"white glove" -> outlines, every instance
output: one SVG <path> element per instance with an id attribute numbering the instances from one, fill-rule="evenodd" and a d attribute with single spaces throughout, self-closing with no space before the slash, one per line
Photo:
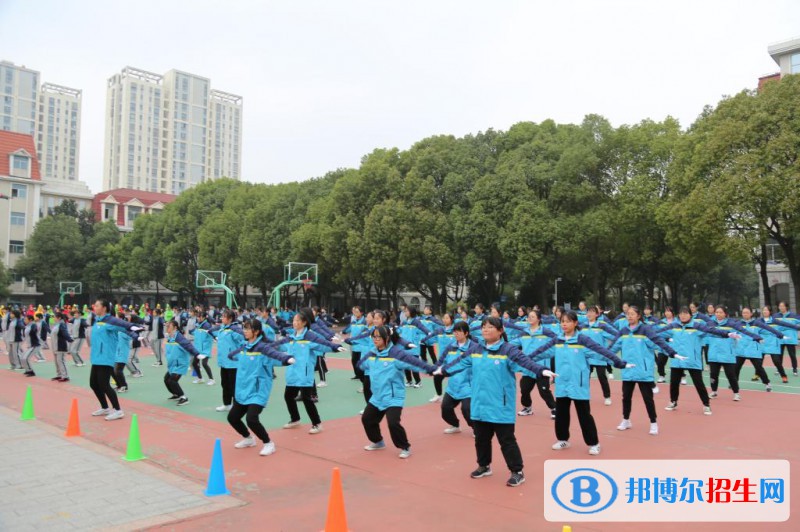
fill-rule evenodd
<path id="1" fill-rule="evenodd" d="M 209 357 L 206 355 L 201 354 L 197 356 L 198 361 L 199 360 L 203 360 Z"/>
<path id="2" fill-rule="evenodd" d="M 728 334 L 728 337 L 736 340 L 740 340 L 742 336 L 740 334 L 733 332 Z"/>
<path id="3" fill-rule="evenodd" d="M 443 373 L 443 371 L 441 367 L 439 367 L 431 374 L 434 376 L 441 376 Z"/>
<path id="4" fill-rule="evenodd" d="M 678 360 L 683 361 L 688 359 L 688 357 L 676 354 L 674 357 L 674 358 Z"/>
<path id="5" fill-rule="evenodd" d="M 287 364 L 291 365 L 295 363 L 295 358 L 292 357 L 287 360 Z"/>
<path id="6" fill-rule="evenodd" d="M 412 343 L 408 344 L 408 349 L 416 349 L 418 346 Z"/>
<path id="7" fill-rule="evenodd" d="M 338 346 L 336 350 L 338 352 L 344 352 L 348 351 L 342 346 Z"/>
<path id="8" fill-rule="evenodd" d="M 637 366 L 636 365 L 631 363 L 627 363 L 625 367 L 625 369 L 633 368 Z"/>
<path id="9" fill-rule="evenodd" d="M 558 376 L 559 375 L 549 370 L 546 369 L 541 372 L 541 375 L 549 378 L 553 378 Z"/>

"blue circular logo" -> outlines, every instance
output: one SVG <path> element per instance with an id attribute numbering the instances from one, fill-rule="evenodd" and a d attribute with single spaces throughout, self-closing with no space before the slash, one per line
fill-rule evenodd
<path id="1" fill-rule="evenodd" d="M 600 512 L 608 508 L 616 499 L 618 495 L 618 488 L 616 482 L 607 474 L 596 469 L 588 468 L 578 468 L 566 472 L 560 475 L 553 483 L 551 490 L 552 497 L 561 507 L 571 512 L 579 514 L 592 514 Z"/>

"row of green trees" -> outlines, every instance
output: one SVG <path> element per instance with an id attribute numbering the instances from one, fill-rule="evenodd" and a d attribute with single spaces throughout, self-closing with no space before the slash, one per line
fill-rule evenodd
<path id="1" fill-rule="evenodd" d="M 197 297 L 193 277 L 197 268 L 224 271 L 240 299 L 249 285 L 268 293 L 282 278 L 284 264 L 290 260 L 319 263 L 321 296 L 342 292 L 351 304 L 359 294 L 372 293 L 370 305 L 389 304 L 403 288 L 419 291 L 439 309 L 468 295 L 471 301 L 513 300 L 550 306 L 555 279 L 560 278 L 560 301 L 590 300 L 605 306 L 626 299 L 663 306 L 695 299 L 736 304 L 753 301 L 757 294 L 754 263 L 766 261 L 766 243 L 778 243 L 796 286 L 800 288 L 799 210 L 800 76 L 789 76 L 758 93 L 745 91 L 706 109 L 687 131 L 673 118 L 614 127 L 602 116 L 588 115 L 579 125 L 521 122 L 504 132 L 492 130 L 459 138 L 445 135 L 426 138 L 406 150 L 380 148 L 365 156 L 357 169 L 341 169 L 305 182 L 274 185 L 244 183 L 226 179 L 205 183 L 185 192 L 159 214 L 137 217 L 133 231 L 120 238 L 111 224 L 80 225 L 79 213 L 64 213 L 41 221 L 17 270 L 49 291 L 59 279 L 79 277 L 95 292 L 153 281 Z M 670 300 L 656 300 L 657 294 L 671 293 Z"/>

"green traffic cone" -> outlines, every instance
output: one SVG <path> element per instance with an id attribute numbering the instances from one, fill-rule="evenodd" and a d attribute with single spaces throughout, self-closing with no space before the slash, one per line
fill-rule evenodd
<path id="1" fill-rule="evenodd" d="M 27 387 L 26 395 L 21 415 L 20 420 L 35 420 L 32 394 L 32 389 L 29 384 Z"/>
<path id="2" fill-rule="evenodd" d="M 129 433 L 129 437 L 126 454 L 127 455 L 122 458 L 127 461 L 137 461 L 147 458 L 142 454 L 138 424 L 137 415 L 133 414 L 131 421 L 131 425 Z"/>

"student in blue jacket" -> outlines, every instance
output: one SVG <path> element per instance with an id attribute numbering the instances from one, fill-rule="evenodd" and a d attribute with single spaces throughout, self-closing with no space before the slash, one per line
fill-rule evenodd
<path id="1" fill-rule="evenodd" d="M 288 341 L 280 346 L 280 350 L 289 353 L 296 361 L 294 365 L 286 371 L 286 385 L 284 397 L 290 416 L 290 421 L 284 425 L 285 429 L 295 428 L 301 424 L 299 412 L 295 398 L 299 393 L 312 424 L 309 434 L 317 434 L 322 431 L 321 419 L 315 404 L 312 399 L 314 380 L 314 370 L 318 358 L 322 356 L 329 351 L 344 351 L 342 347 L 329 341 L 309 329 L 314 318 L 311 309 L 302 307 L 293 319 L 294 332 L 288 335 Z"/>
<path id="2" fill-rule="evenodd" d="M 210 333 L 212 326 L 208 319 L 207 311 L 200 309 L 196 310 L 197 321 L 196 326 L 192 332 L 194 348 L 201 354 L 193 358 L 191 365 L 197 377 L 192 382 L 196 384 L 204 382 L 200 367 L 201 361 L 207 375 L 209 386 L 214 384 L 213 374 L 209 364 L 209 360 L 212 354 L 213 338 Z"/>
<path id="3" fill-rule="evenodd" d="M 581 324 L 579 317 L 579 329 L 581 333 L 604 347 L 610 346 L 617 338 L 619 334 L 619 330 L 598 318 L 602 313 L 596 305 L 587 308 L 586 317 L 586 321 Z M 612 403 L 607 368 L 609 367 L 608 360 L 604 357 L 600 355 L 594 355 L 588 359 L 590 366 L 590 373 L 595 370 L 600 384 L 604 399 L 604 405 L 609 407 Z"/>
<path id="4" fill-rule="evenodd" d="M 525 370 L 520 380 L 520 399 L 523 407 L 516 415 L 521 416 L 533 416 L 531 391 L 537 386 L 540 396 L 550 411 L 551 419 L 555 419 L 556 409 L 556 402 L 550 389 L 550 378 L 538 379 L 534 373 Z M 531 309 L 528 314 L 528 331 L 510 342 L 517 346 L 528 356 L 542 345 L 557 336 L 550 328 L 542 325 L 541 318 L 541 312 L 537 309 Z"/>
<path id="5" fill-rule="evenodd" d="M 401 450 L 398 458 L 405 459 L 411 456 L 411 447 L 405 430 L 401 424 L 401 416 L 406 394 L 403 382 L 403 372 L 408 369 L 421 370 L 432 373 L 436 368 L 420 359 L 398 345 L 399 338 L 396 332 L 385 325 L 376 326 L 372 333 L 374 349 L 361 358 L 360 364 L 370 375 L 372 394 L 362 416 L 362 424 L 370 444 L 363 448 L 367 451 L 381 450 L 386 447 L 380 429 L 380 421 L 386 417 L 391 438 L 395 447 Z"/>
<path id="6" fill-rule="evenodd" d="M 685 360 L 674 360 L 671 365 L 670 372 L 670 402 L 665 409 L 671 411 L 677 409 L 681 382 L 685 381 L 684 372 L 689 373 L 704 409 L 704 415 L 712 415 L 708 394 L 703 379 L 702 371 L 703 367 L 702 352 L 703 345 L 708 345 L 705 341 L 706 336 L 713 335 L 722 338 L 739 338 L 738 333 L 710 326 L 701 320 L 693 320 L 689 307 L 682 307 L 679 311 L 679 319 L 662 324 L 658 330 L 658 334 L 670 339 L 672 348 L 686 356 Z"/>
<path id="7" fill-rule="evenodd" d="M 68 316 L 59 311 L 54 313 L 55 322 L 53 326 L 52 337 L 54 355 L 54 359 L 57 375 L 52 380 L 60 382 L 69 382 L 69 377 L 65 361 L 66 354 L 69 349 L 69 343 L 73 341 L 68 329 L 66 321 Z"/>
<path id="8" fill-rule="evenodd" d="M 473 427 L 470 415 L 471 395 L 471 371 L 463 371 L 449 378 L 446 391 L 441 402 L 441 417 L 449 426 L 443 430 L 445 434 L 453 434 L 461 432 L 460 423 L 454 409 L 460 404 L 463 417 L 467 425 Z M 453 340 L 439 350 L 439 359 L 437 367 L 456 364 L 462 357 L 468 357 L 483 350 L 481 345 L 471 339 L 468 324 L 463 321 L 450 326 Z M 440 375 L 433 378 L 442 378 Z M 450 317 L 449 313 L 444 315 Z"/>
<path id="9" fill-rule="evenodd" d="M 105 416 L 106 421 L 116 420 L 124 417 L 117 395 L 109 382 L 113 371 L 119 338 L 118 333 L 126 330 L 130 338 L 137 337 L 140 329 L 130 322 L 113 317 L 110 313 L 110 305 L 107 300 L 97 299 L 93 305 L 93 310 L 97 318 L 92 327 L 92 338 L 90 354 L 91 361 L 90 386 L 101 405 L 100 409 L 92 413 L 93 416 Z M 112 406 L 109 410 L 109 400 Z"/>
<path id="10" fill-rule="evenodd" d="M 516 487 L 525 482 L 522 456 L 515 435 L 516 378 L 515 373 L 526 369 L 540 377 L 551 377 L 553 373 L 523 354 L 519 348 L 506 341 L 502 320 L 494 317 L 485 317 L 482 328 L 482 350 L 467 357 L 462 357 L 455 365 L 438 368 L 433 374 L 454 375 L 462 371 L 472 371 L 470 416 L 473 423 L 478 468 L 470 474 L 473 479 L 492 475 L 492 437 L 496 436 L 511 476 L 506 484 L 510 487 Z"/>
<path id="11" fill-rule="evenodd" d="M 190 363 L 190 358 L 199 354 L 192 344 L 179 331 L 179 327 L 177 321 L 171 319 L 166 326 L 166 349 L 167 371 L 164 377 L 164 384 L 172 396 L 167 399 L 172 400 L 177 400 L 177 406 L 182 406 L 189 403 L 189 401 L 179 383 L 180 378 L 187 373 Z"/>
<path id="12" fill-rule="evenodd" d="M 430 331 L 444 326 L 444 322 L 435 316 L 430 305 L 426 305 L 423 310 L 423 314 L 419 318 L 421 323 Z M 420 357 L 426 362 L 428 362 L 428 356 L 430 356 L 430 361 L 433 365 L 437 365 L 437 358 L 434 347 L 435 343 L 434 339 L 428 339 L 427 341 L 423 339 L 420 343 Z M 438 389 L 437 395 L 441 396 L 441 389 Z M 426 333 L 428 336 L 430 333 Z"/>
<path id="13" fill-rule="evenodd" d="M 779 374 L 783 383 L 788 383 L 788 378 L 783 366 L 783 344 L 771 335 L 765 338 L 761 347 L 764 353 L 770 355 L 771 359 Z M 762 308 L 762 314 L 761 321 L 768 325 L 796 331 L 800 328 L 800 326 L 787 320 L 779 319 L 772 316 L 771 307 L 767 305 Z M 783 331 L 780 332 L 786 336 Z"/>
<path id="14" fill-rule="evenodd" d="M 295 364 L 294 358 L 275 349 L 266 342 L 262 332 L 262 323 L 256 319 L 251 319 L 243 324 L 243 331 L 246 342 L 239 353 L 228 353 L 229 359 L 237 361 L 237 370 L 235 392 L 232 408 L 228 413 L 227 419 L 229 424 L 244 438 L 233 446 L 238 449 L 257 446 L 250 431 L 264 443 L 259 455 L 266 456 L 273 454 L 277 449 L 259 419 L 260 414 L 267 405 L 273 385 L 273 371 L 275 366 Z M 241 421 L 244 416 L 247 426 Z"/>
<path id="15" fill-rule="evenodd" d="M 360 306 L 354 306 L 351 311 L 350 324 L 341 332 L 344 334 L 349 334 L 351 338 L 358 336 L 366 330 L 371 324 L 371 313 L 365 316 Z M 364 347 L 367 347 L 368 352 L 369 348 L 361 342 L 352 345 L 351 354 L 351 363 L 353 368 L 354 376 L 350 380 L 357 380 L 361 381 L 363 376 L 363 372 L 358 366 Z"/>
<path id="16" fill-rule="evenodd" d="M 718 380 L 720 369 L 724 369 L 729 385 L 733 392 L 733 401 L 740 401 L 739 386 L 736 370 L 735 340 L 731 338 L 722 338 L 710 336 L 705 340 L 708 347 L 708 359 L 710 374 L 710 382 L 712 391 L 709 397 L 716 398 L 719 384 Z M 733 332 L 748 336 L 757 341 L 763 341 L 767 339 L 749 331 L 737 321 L 728 317 L 727 307 L 720 305 L 715 308 L 715 318 L 708 324 L 728 332 Z"/>
<path id="17" fill-rule="evenodd" d="M 417 316 L 416 308 L 408 307 L 405 314 L 405 320 L 403 320 L 397 329 L 398 335 L 409 343 L 415 345 L 422 345 L 422 339 L 430 333 L 430 330 L 422 324 L 421 320 Z M 421 388 L 421 380 L 419 372 L 409 370 L 405 372 L 406 380 L 405 387 Z"/>
<path id="18" fill-rule="evenodd" d="M 558 380 L 556 391 L 556 410 L 555 431 L 557 442 L 552 446 L 552 450 L 563 450 L 570 447 L 570 405 L 574 404 L 585 444 L 589 447 L 588 451 L 590 455 L 599 455 L 601 450 L 596 425 L 591 413 L 590 402 L 590 367 L 589 360 L 596 355 L 602 355 L 618 368 L 634 367 L 634 364 L 627 364 L 602 345 L 595 342 L 587 335 L 578 330 L 578 317 L 575 312 L 567 311 L 562 313 L 561 324 L 562 333 L 551 339 L 531 353 L 532 360 L 554 359 Z"/>
<path id="19" fill-rule="evenodd" d="M 796 354 L 798 342 L 798 330 L 791 327 L 778 327 L 784 337 L 781 342 L 783 346 L 783 352 L 787 352 L 791 362 L 793 376 L 798 376 L 797 354 Z M 778 305 L 779 309 L 779 313 L 775 317 L 796 326 L 800 325 L 800 315 L 789 310 L 788 304 L 784 301 L 780 301 Z"/>
<path id="20" fill-rule="evenodd" d="M 229 358 L 228 355 L 241 349 L 246 344 L 242 329 L 236 321 L 236 313 L 230 309 L 226 309 L 222 312 L 221 319 L 222 325 L 213 327 L 210 332 L 217 342 L 217 358 L 219 366 L 222 391 L 222 405 L 215 408 L 217 412 L 226 412 L 231 410 L 235 391 L 236 373 L 237 363 Z"/>
<path id="21" fill-rule="evenodd" d="M 615 353 L 621 353 L 621 358 L 625 361 L 633 364 L 632 368 L 627 368 L 622 372 L 623 418 L 617 429 L 621 431 L 633 428 L 630 419 L 633 391 L 638 386 L 643 399 L 650 422 L 650 435 L 658 435 L 659 431 L 653 394 L 655 390 L 653 374 L 655 362 L 655 350 L 658 348 L 670 357 L 685 360 L 685 356 L 680 355 L 661 337 L 650 327 L 641 321 L 642 315 L 637 306 L 629 306 L 627 314 L 627 325 L 621 328 L 619 336 L 609 350 Z"/>
<path id="22" fill-rule="evenodd" d="M 741 369 L 746 360 L 750 360 L 755 369 L 756 380 L 760 379 L 765 386 L 765 391 L 769 392 L 772 391 L 769 377 L 763 367 L 763 353 L 761 343 L 748 336 L 742 336 L 736 343 L 735 349 L 736 359 L 736 377 L 738 382 Z M 754 319 L 751 307 L 743 307 L 741 324 L 743 328 L 755 334 L 764 337 L 767 333 L 781 339 L 782 333 L 778 328 L 766 324 L 760 320 Z"/>

